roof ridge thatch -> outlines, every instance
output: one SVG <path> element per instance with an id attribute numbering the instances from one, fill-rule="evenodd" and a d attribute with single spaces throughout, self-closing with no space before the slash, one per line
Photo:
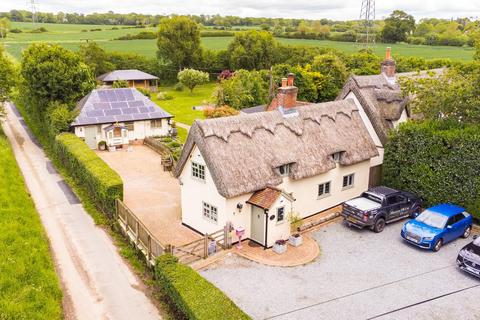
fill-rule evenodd
<path id="1" fill-rule="evenodd" d="M 280 111 L 273 111 L 250 114 L 242 114 L 237 116 L 205 120 L 195 121 L 191 129 L 175 172 L 177 177 L 181 174 L 191 152 L 196 145 L 205 161 L 220 194 L 228 198 L 238 195 L 256 191 L 271 186 L 278 186 L 284 180 L 275 172 L 277 166 L 292 163 L 290 177 L 296 180 L 320 174 L 334 168 L 336 164 L 331 156 L 335 152 L 343 152 L 340 162 L 343 165 L 349 165 L 370 159 L 378 154 L 375 146 L 352 100 L 307 105 L 298 108 L 298 116 L 285 118 Z"/>

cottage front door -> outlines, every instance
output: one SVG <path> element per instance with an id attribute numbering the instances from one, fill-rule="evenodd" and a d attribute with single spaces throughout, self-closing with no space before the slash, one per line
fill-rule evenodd
<path id="1" fill-rule="evenodd" d="M 265 235 L 266 217 L 265 210 L 254 205 L 252 205 L 251 218 L 251 233 L 250 238 L 254 241 L 261 245 L 265 245 Z"/>
<path id="2" fill-rule="evenodd" d="M 92 149 L 96 149 L 97 147 L 96 135 L 97 133 L 97 126 L 86 126 L 85 129 L 85 143 Z"/>

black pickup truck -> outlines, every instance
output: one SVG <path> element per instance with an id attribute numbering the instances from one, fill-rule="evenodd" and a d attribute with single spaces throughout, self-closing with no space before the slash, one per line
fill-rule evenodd
<path id="1" fill-rule="evenodd" d="M 360 228 L 368 227 L 377 233 L 382 232 L 386 224 L 412 216 L 420 211 L 422 199 L 411 193 L 396 190 L 382 186 L 372 188 L 365 192 L 359 197 L 345 202 L 343 205 L 342 215 L 346 223 L 350 226 L 354 226 Z"/>

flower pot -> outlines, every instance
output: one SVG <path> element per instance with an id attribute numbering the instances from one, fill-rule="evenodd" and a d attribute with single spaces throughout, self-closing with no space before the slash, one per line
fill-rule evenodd
<path id="1" fill-rule="evenodd" d="M 295 234 L 297 235 L 291 235 L 289 238 L 288 243 L 293 246 L 296 247 L 300 246 L 303 242 L 303 237 L 299 234 Z"/>
<path id="2" fill-rule="evenodd" d="M 286 252 L 287 251 L 287 247 L 286 243 L 284 244 L 277 244 L 275 243 L 273 247 L 273 251 L 278 254 L 282 254 Z"/>

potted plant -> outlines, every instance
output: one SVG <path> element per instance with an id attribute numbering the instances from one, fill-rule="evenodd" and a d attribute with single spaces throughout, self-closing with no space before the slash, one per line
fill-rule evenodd
<path id="1" fill-rule="evenodd" d="M 102 151 L 105 151 L 107 146 L 107 145 L 106 141 L 103 140 L 99 142 L 98 145 L 98 149 Z"/>
<path id="2" fill-rule="evenodd" d="M 303 220 L 298 213 L 291 212 L 288 218 L 291 227 L 291 231 L 292 233 L 289 238 L 288 242 L 293 246 L 296 247 L 300 246 L 303 242 L 303 238 L 299 232 L 301 227 L 303 224 Z"/>
<path id="3" fill-rule="evenodd" d="M 273 251 L 278 254 L 282 254 L 286 252 L 287 250 L 287 241 L 282 239 L 275 241 L 273 248 Z"/>
<path id="4" fill-rule="evenodd" d="M 171 126 L 171 136 L 174 138 L 176 138 L 178 134 L 178 130 L 176 124 L 176 122 L 172 121 Z"/>

